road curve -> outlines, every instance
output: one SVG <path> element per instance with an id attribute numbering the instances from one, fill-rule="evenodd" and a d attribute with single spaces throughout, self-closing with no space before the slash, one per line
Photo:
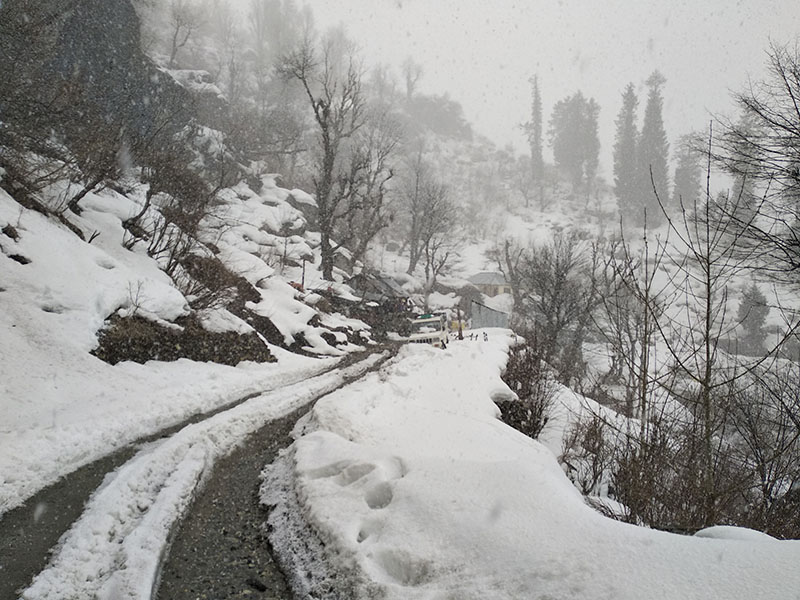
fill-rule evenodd
<path id="1" fill-rule="evenodd" d="M 209 422 L 217 415 L 232 411 L 253 398 L 255 393 L 243 398 L 237 399 L 212 413 L 196 416 L 185 422 L 123 448 L 68 475 L 57 483 L 42 490 L 20 507 L 4 514 L 0 520 L 0 598 L 16 598 L 46 564 L 57 560 L 69 543 L 69 527 L 77 527 L 88 501 L 99 494 L 99 488 L 105 479 L 107 488 L 136 457 L 144 452 L 141 446 L 159 438 L 153 445 L 158 446 L 194 424 Z M 307 399 L 298 397 L 297 402 L 307 404 L 328 391 L 324 385 Z M 265 441 L 271 435 L 279 436 L 280 425 L 276 425 L 272 433 L 265 431 L 262 436 Z M 25 597 L 39 597 L 42 587 L 38 591 L 34 585 L 33 591 L 29 590 Z M 277 418 L 280 422 L 293 423 L 291 416 Z M 257 432 L 253 439 L 261 439 L 261 432 Z M 347 362 L 355 362 L 358 357 L 348 358 Z M 261 585 L 252 580 L 257 589 Z M 259 481 L 256 473 L 254 485 Z M 311 383 L 315 378 L 310 378 L 306 383 Z"/>

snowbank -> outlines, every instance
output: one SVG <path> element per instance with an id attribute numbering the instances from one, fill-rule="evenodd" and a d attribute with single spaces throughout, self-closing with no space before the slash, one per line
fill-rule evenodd
<path id="1" fill-rule="evenodd" d="M 452 342 L 445 351 L 409 345 L 395 362 L 364 381 L 333 394 L 318 403 L 307 423 L 297 429 L 298 439 L 282 460 L 266 469 L 262 500 L 273 507 L 274 546 L 302 569 L 294 584 L 307 594 L 332 586 L 346 597 L 404 599 L 425 598 L 494 599 L 520 598 L 707 599 L 796 597 L 800 584 L 800 542 L 749 541 L 687 537 L 632 526 L 608 519 L 593 511 L 570 483 L 547 448 L 500 423 L 491 397 L 508 391 L 499 377 L 511 337 L 504 331 L 489 330 L 489 342 Z M 325 554 L 323 563 L 303 551 L 310 546 Z M 304 522 L 289 517 L 293 509 L 303 516 Z"/>

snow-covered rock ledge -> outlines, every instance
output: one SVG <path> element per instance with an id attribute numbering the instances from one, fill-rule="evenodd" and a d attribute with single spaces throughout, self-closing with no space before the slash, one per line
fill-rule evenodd
<path id="1" fill-rule="evenodd" d="M 500 378 L 511 333 L 490 329 L 488 342 L 454 342 L 444 351 L 422 346 L 407 346 L 397 360 L 363 381 L 320 400 L 307 421 L 297 427 L 298 439 L 282 460 L 266 469 L 261 500 L 276 508 L 271 515 L 272 541 L 279 552 L 294 555 L 293 569 L 318 575 L 298 577 L 302 594 L 321 593 L 326 597 L 411 599 L 416 598 L 499 599 L 518 598 L 711 599 L 800 597 L 800 542 L 692 538 L 640 528 L 608 519 L 590 509 L 564 475 L 550 450 L 501 423 L 491 399 L 505 386 Z"/>

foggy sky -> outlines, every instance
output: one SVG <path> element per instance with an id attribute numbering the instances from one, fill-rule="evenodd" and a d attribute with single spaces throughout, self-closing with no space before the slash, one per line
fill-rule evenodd
<path id="1" fill-rule="evenodd" d="M 546 123 L 553 103 L 579 89 L 600 103 L 601 174 L 610 180 L 614 122 L 621 103 L 620 94 L 629 81 L 635 84 L 639 92 L 641 120 L 646 99 L 645 79 L 656 67 L 666 76 L 664 117 L 671 150 L 677 137 L 692 130 L 707 130 L 710 112 L 733 112 L 729 91 L 742 89 L 750 73 L 755 80 L 764 73 L 765 54 L 770 38 L 778 44 L 793 42 L 800 33 L 800 4 L 795 0 L 660 0 L 307 0 L 320 30 L 342 23 L 359 44 L 368 63 L 382 62 L 397 66 L 409 55 L 425 67 L 420 89 L 429 93 L 448 93 L 463 105 L 467 118 L 483 133 L 501 145 L 511 141 L 521 151 L 526 147 L 519 125 L 529 118 L 530 97 L 529 76 L 538 73 Z"/>

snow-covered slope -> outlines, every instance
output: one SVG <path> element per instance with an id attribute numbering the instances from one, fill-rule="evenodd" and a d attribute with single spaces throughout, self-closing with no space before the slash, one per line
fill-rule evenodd
<path id="1" fill-rule="evenodd" d="M 128 251 L 123 245 L 123 220 L 140 211 L 144 190 L 137 186 L 127 197 L 110 190 L 85 196 L 81 216 L 69 214 L 70 221 L 89 236 L 99 234 L 88 244 L 53 218 L 23 207 L 0 189 L 0 363 L 0 514 L 22 503 L 39 489 L 67 473 L 138 438 L 254 392 L 300 380 L 331 366 L 331 359 L 308 359 L 269 345 L 277 364 L 244 362 L 235 367 L 189 361 L 107 364 L 89 353 L 98 345 L 98 333 L 110 315 L 135 315 L 175 328 L 173 320 L 190 312 L 187 300 L 140 243 Z M 217 242 L 223 262 L 253 283 L 262 300 L 252 303 L 254 312 L 271 318 L 288 345 L 302 338 L 308 352 L 338 356 L 357 349 L 338 332 L 335 348 L 320 335 L 329 329 L 308 323 L 318 312 L 303 300 L 303 295 L 287 284 L 301 269 L 285 266 L 287 260 L 309 259 L 308 280 L 313 280 L 315 255 L 309 244 L 315 233 L 305 231 L 305 218 L 286 201 L 289 193 L 268 180 L 260 196 L 245 187 L 225 191 L 215 219 L 205 227 L 204 236 Z M 251 325 L 218 307 L 198 315 L 206 328 L 253 333 Z M 365 328 L 364 323 L 327 313 L 322 321 L 329 328 L 344 326 L 354 329 Z M 271 264 L 265 247 L 280 251 L 285 265 Z M 290 238 L 276 235 L 286 222 L 296 231 Z"/>

